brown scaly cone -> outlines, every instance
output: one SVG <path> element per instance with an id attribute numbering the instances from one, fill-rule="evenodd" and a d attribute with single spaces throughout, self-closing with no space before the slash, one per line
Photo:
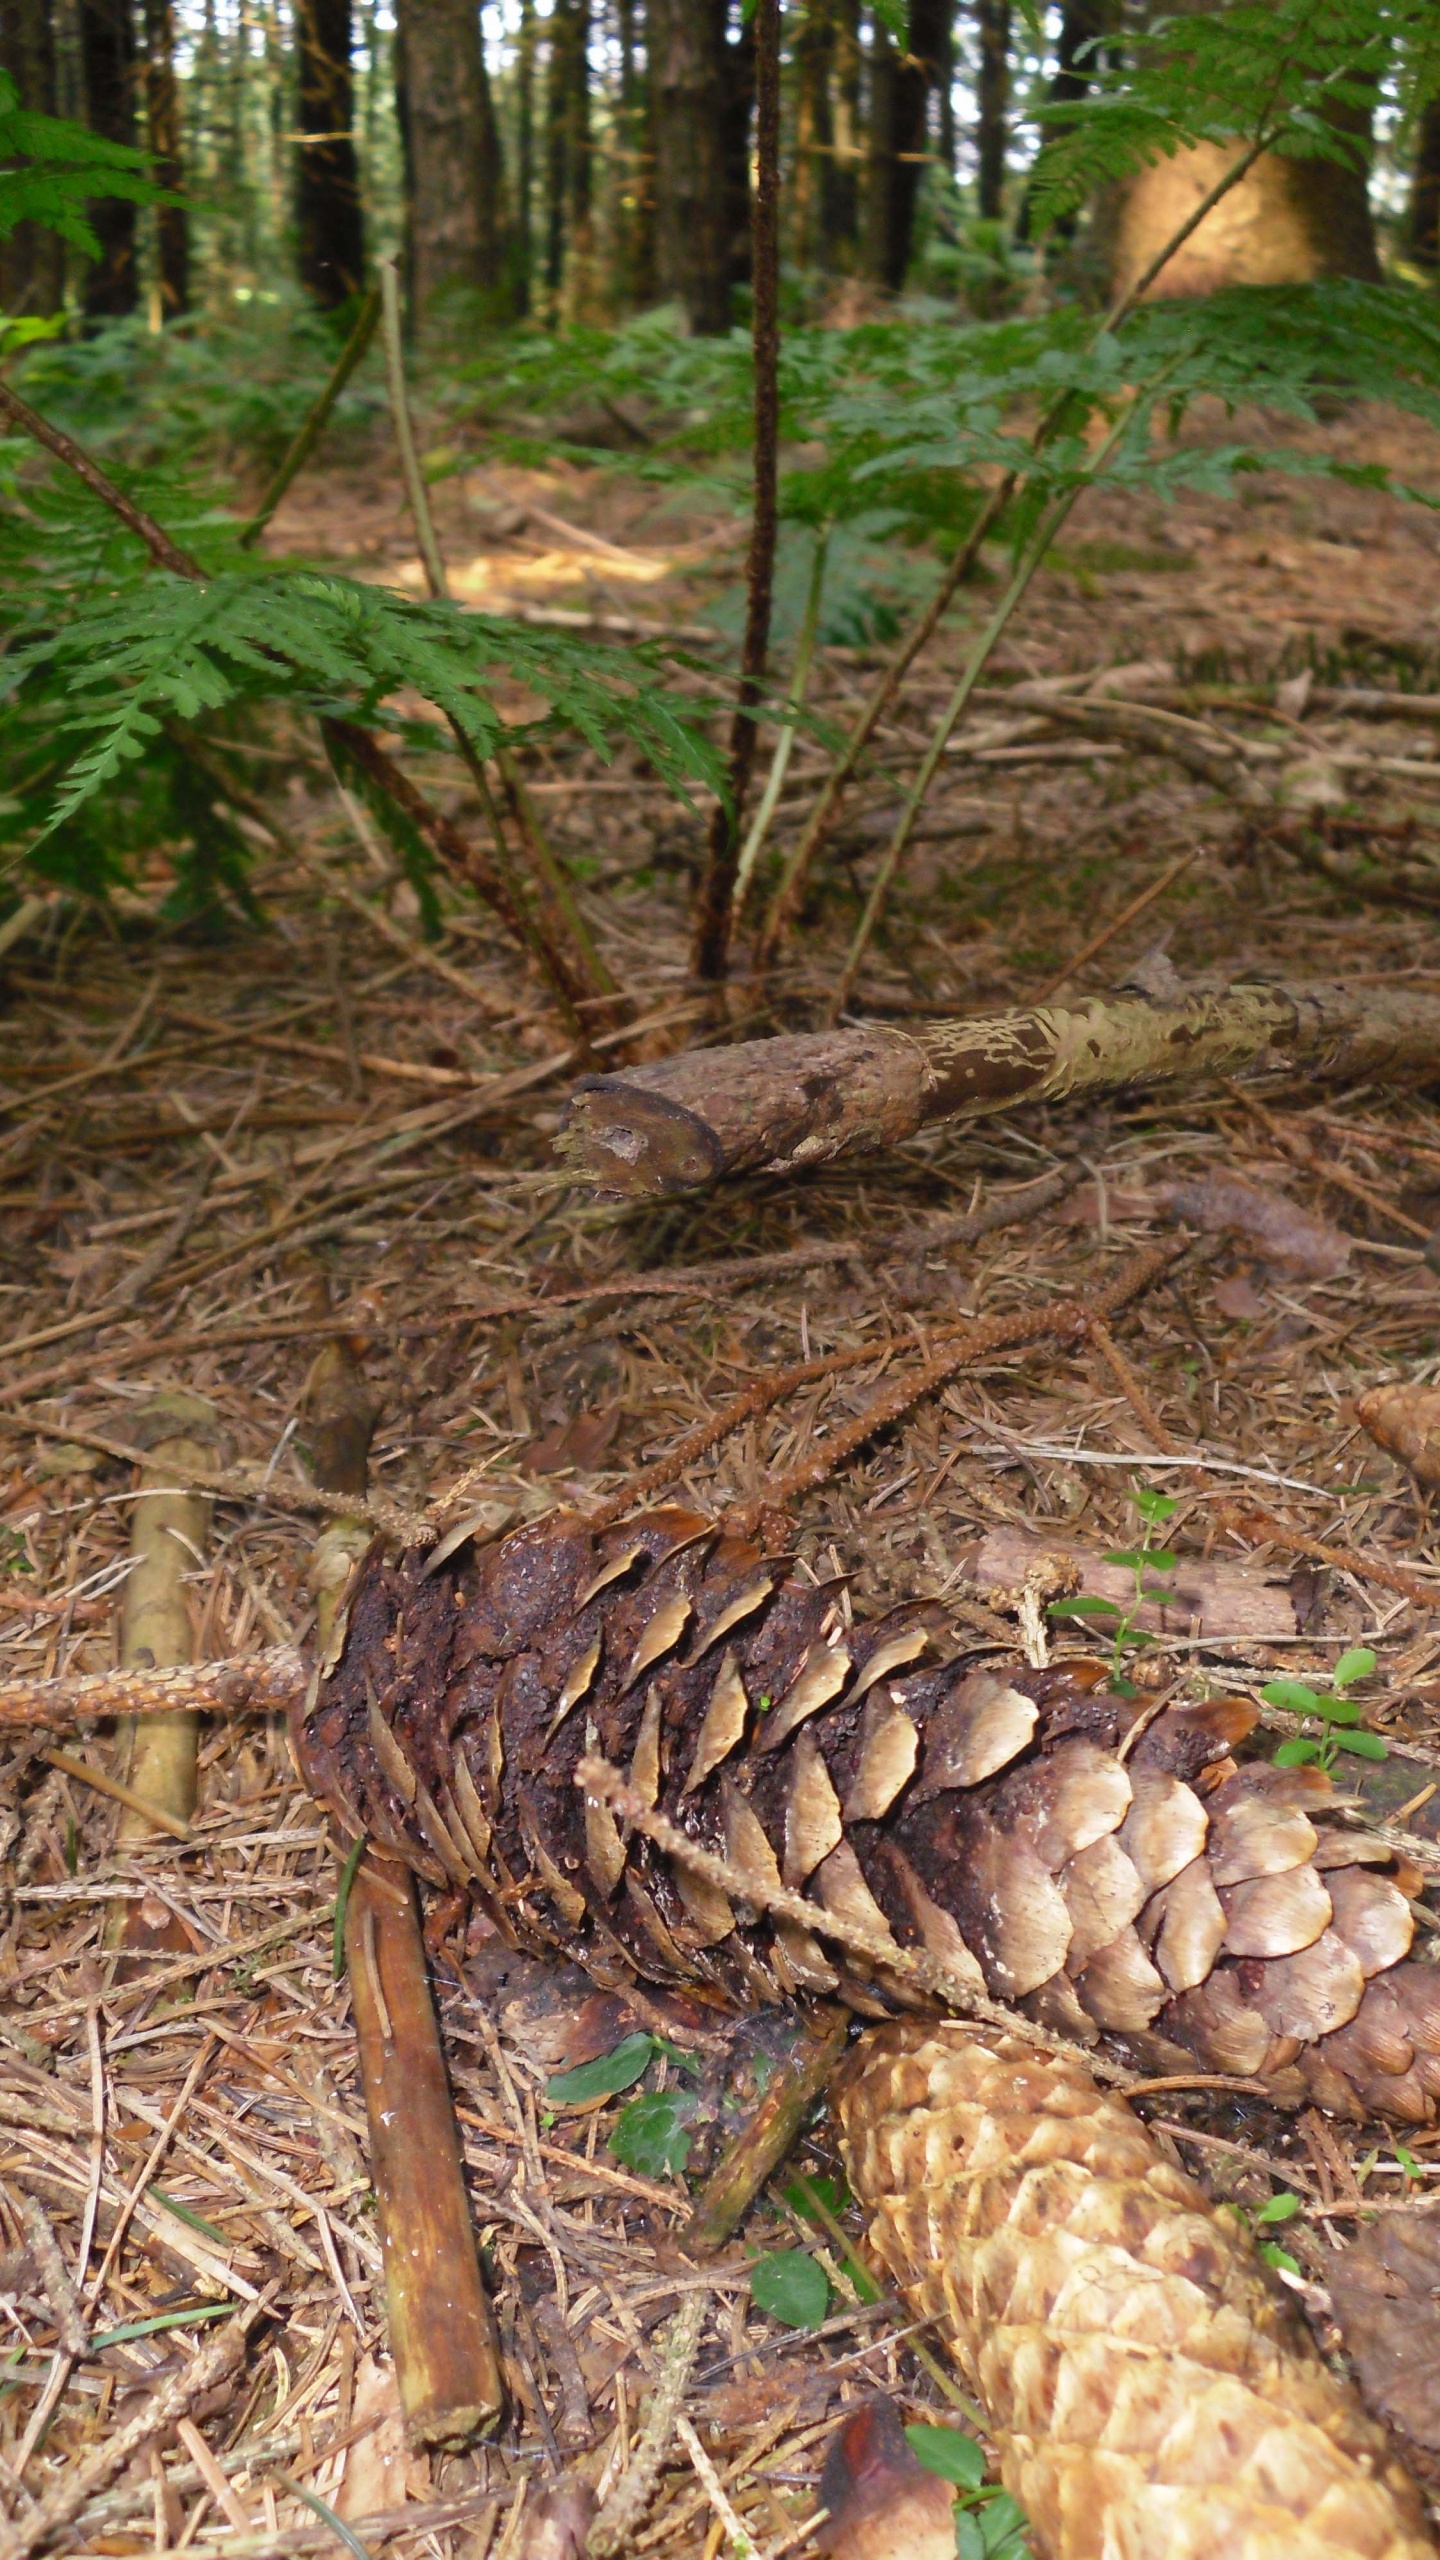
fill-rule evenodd
<path id="1" fill-rule="evenodd" d="M 595 1533 L 563 1511 L 478 1549 L 457 1529 L 427 1554 L 371 1554 L 358 1575 L 341 1657 L 296 1723 L 297 1752 L 307 1781 L 347 1828 L 399 1853 L 432 1882 L 473 1893 L 514 1942 L 581 1955 L 593 1973 L 694 1984 L 741 2005 L 821 1991 L 874 2018 L 917 2006 L 915 1987 L 681 1869 L 573 1783 L 582 1757 L 603 1754 L 643 1800 L 766 1892 L 783 1884 L 845 1922 L 933 1957 L 1035 2022 L 1085 2044 L 1116 2034 L 1162 2070 L 1198 2062 L 1343 2114 L 1431 2122 L 1440 2101 L 1440 1972 L 1408 1960 L 1418 1879 L 1362 1830 L 1343 1827 L 1324 1773 L 1233 1758 L 1255 1719 L 1245 1700 L 1152 1709 L 1108 1693 L 1100 1665 L 994 1668 L 957 1653 L 938 1604 L 909 1605 L 852 1625 L 844 1581 L 818 1584 L 702 1515 L 667 1507 Z"/>
<path id="2" fill-rule="evenodd" d="M 935 2320 L 988 2413 L 1005 2486 L 1023 2505 L 1045 2560 L 1416 2560 L 1434 2553 L 1417 2492 L 1388 2454 L 1384 2437 L 1302 2334 L 1229 2213 L 1214 2210 L 1119 2097 L 1099 2090 L 1080 2057 L 1038 2053 L 1017 2039 L 951 2020 L 937 2026 L 914 2021 L 867 2036 L 839 2101 L 850 2182 L 872 2212 L 871 2245 L 919 2316 Z"/>

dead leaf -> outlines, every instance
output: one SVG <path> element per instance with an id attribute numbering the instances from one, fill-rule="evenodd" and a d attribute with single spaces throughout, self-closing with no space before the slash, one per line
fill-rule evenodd
<path id="1" fill-rule="evenodd" d="M 1267 1312 L 1268 1303 L 1247 1275 L 1238 1273 L 1218 1281 L 1212 1291 L 1214 1303 L 1221 1313 L 1234 1320 L 1257 1321 Z"/>
<path id="2" fill-rule="evenodd" d="M 1157 1211 L 1210 1233 L 1236 1232 L 1271 1266 L 1305 1278 L 1334 1278 L 1348 1267 L 1352 1240 L 1332 1225 L 1310 1215 L 1282 1193 L 1217 1169 L 1193 1180 L 1157 1186 L 1151 1197 Z"/>
<path id="3" fill-rule="evenodd" d="M 523 1454 L 522 1463 L 531 1474 L 594 1471 L 600 1467 L 618 1431 L 622 1409 L 617 1405 L 600 1412 L 585 1410 L 531 1442 Z"/>
<path id="4" fill-rule="evenodd" d="M 346 2450 L 341 2482 L 331 2501 L 337 2515 L 346 2520 L 389 2512 L 427 2493 L 429 2486 L 429 2461 L 423 2454 L 412 2453 L 406 2445 L 398 2388 L 393 2365 L 365 2355 L 356 2370 L 352 2425 L 366 2428 Z"/>
<path id="5" fill-rule="evenodd" d="M 830 2441 L 820 2483 L 820 2502 L 829 2516 L 816 2539 L 830 2560 L 955 2560 L 954 2488 L 922 2465 L 907 2443 L 895 2403 L 880 2397 L 847 2417 Z"/>

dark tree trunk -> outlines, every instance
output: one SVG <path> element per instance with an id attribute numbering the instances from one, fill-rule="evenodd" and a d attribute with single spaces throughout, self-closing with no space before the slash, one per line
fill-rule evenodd
<path id="1" fill-rule="evenodd" d="M 86 121 L 91 131 L 109 140 L 133 146 L 136 142 L 136 54 L 130 0 L 79 0 L 78 20 Z M 87 213 L 100 244 L 100 254 L 87 271 L 83 299 L 87 323 L 131 315 L 138 303 L 138 269 L 136 251 L 137 211 L 135 204 L 111 197 L 90 202 Z"/>
<path id="2" fill-rule="evenodd" d="M 720 39 L 724 78 L 723 147 L 726 233 L 728 246 L 728 275 L 731 292 L 750 284 L 753 270 L 750 166 L 752 125 L 756 100 L 755 40 L 753 18 L 742 16 L 733 36 L 728 35 L 729 10 L 720 0 Z"/>
<path id="3" fill-rule="evenodd" d="M 534 247 L 534 121 L 536 34 L 534 0 L 521 0 L 516 72 L 517 84 L 517 167 L 512 299 L 517 317 L 527 316 L 531 308 Z"/>
<path id="4" fill-rule="evenodd" d="M 31 112 L 53 115 L 57 112 L 55 42 L 49 0 L 6 0 L 0 15 L 0 64 L 13 80 L 22 106 Z M 13 316 L 46 316 L 60 308 L 64 288 L 64 245 L 53 232 L 26 221 L 0 247 L 0 309 Z"/>
<path id="5" fill-rule="evenodd" d="M 860 236 L 861 176 L 864 154 L 861 108 L 862 51 L 860 41 L 860 0 L 834 0 L 836 33 L 834 99 L 834 152 L 830 193 L 826 208 L 826 233 L 835 267 L 852 271 L 858 255 Z"/>
<path id="6" fill-rule="evenodd" d="M 1010 0 L 977 0 L 976 12 L 979 54 L 977 145 L 977 205 L 982 218 L 999 222 L 1003 214 L 1009 92 Z"/>
<path id="7" fill-rule="evenodd" d="M 680 301 L 694 335 L 724 334 L 730 326 L 731 245 L 725 146 L 727 72 L 724 0 L 649 0 L 648 45 L 654 144 L 656 257 L 660 291 Z"/>
<path id="8" fill-rule="evenodd" d="M 620 255 L 619 298 L 629 308 L 643 308 L 655 298 L 655 267 L 653 168 L 647 77 L 638 60 L 639 21 L 635 0 L 616 0 L 620 50 L 619 136 Z"/>
<path id="9" fill-rule="evenodd" d="M 929 97 L 941 85 L 949 38 L 950 0 L 912 0 L 907 52 L 898 55 L 881 21 L 875 22 L 871 56 L 871 137 L 867 264 L 872 279 L 894 293 L 903 287 L 913 244 L 915 207 L 926 158 Z"/>
<path id="10" fill-rule="evenodd" d="M 940 163 L 952 178 L 958 173 L 958 137 L 954 105 L 955 48 L 953 16 L 948 14 L 940 74 L 937 144 Z"/>
<path id="11" fill-rule="evenodd" d="M 397 22 L 403 71 L 397 81 L 407 177 L 409 277 L 413 312 L 423 326 L 442 291 L 465 286 L 488 296 L 497 309 L 505 302 L 503 184 L 499 138 L 481 40 L 479 11 L 472 0 L 399 0 Z"/>
<path id="12" fill-rule="evenodd" d="M 296 166 L 296 209 L 299 279 L 321 308 L 334 309 L 362 288 L 364 273 L 364 231 L 357 156 L 353 136 L 353 90 L 350 0 L 297 0 L 295 21 L 299 76 L 297 110 L 300 136 Z"/>
<path id="13" fill-rule="evenodd" d="M 1440 269 L 1440 101 L 1432 100 L 1423 113 L 1417 138 L 1408 215 L 1408 245 L 1411 257 L 1428 270 Z"/>
<path id="14" fill-rule="evenodd" d="M 182 181 L 180 100 L 174 60 L 174 23 L 171 0 L 144 0 L 145 70 L 148 146 L 155 159 L 154 175 L 167 190 L 179 191 Z M 189 242 L 188 213 L 183 205 L 161 205 L 156 212 L 156 282 L 162 321 L 171 321 L 189 310 Z"/>
<path id="15" fill-rule="evenodd" d="M 546 109 L 547 131 L 548 219 L 546 274 L 552 320 L 573 322 L 589 316 L 593 277 L 593 165 L 588 72 L 589 0 L 556 0 L 551 15 Z"/>
<path id="16" fill-rule="evenodd" d="M 836 48 L 835 15 L 826 0 L 813 0 L 795 37 L 796 81 L 794 167 L 790 193 L 790 255 L 802 270 L 829 267 L 832 258 L 827 218 L 835 140 L 831 90 Z"/>
<path id="17" fill-rule="evenodd" d="M 1098 67 L 1098 46 L 1109 25 L 1111 14 L 1109 0 L 1065 0 L 1057 46 L 1057 69 L 1049 84 L 1046 102 L 1052 105 L 1077 102 L 1085 96 Z M 1016 224 L 1016 238 L 1022 242 L 1030 237 L 1030 198 L 1027 186 Z M 1069 215 L 1055 225 L 1059 237 L 1072 237 L 1076 219 Z"/>

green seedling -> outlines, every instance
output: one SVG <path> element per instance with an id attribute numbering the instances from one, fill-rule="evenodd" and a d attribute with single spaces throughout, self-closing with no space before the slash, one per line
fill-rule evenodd
<path id="1" fill-rule="evenodd" d="M 1028 2520 L 1017 2502 L 1000 2487 L 986 2482 L 984 2450 L 972 2437 L 956 2428 L 913 2423 L 904 2430 L 910 2448 L 923 2467 L 956 2488 L 955 2521 L 958 2560 L 1031 2560 L 1031 2546 L 1026 2537 Z"/>
<path id="2" fill-rule="evenodd" d="M 1264 2229 L 1288 2222 L 1303 2210 L 1302 2198 L 1290 2191 L 1282 2191 L 1272 2195 L 1259 2207 L 1249 2214 L 1248 2218 L 1256 2234 L 1259 2254 L 1268 2265 L 1299 2278 L 1302 2273 L 1298 2260 L 1278 2243 L 1258 2236 Z"/>
<path id="3" fill-rule="evenodd" d="M 1260 1693 L 1266 1703 L 1301 1717 L 1318 1719 L 1323 1729 L 1319 1736 L 1299 1736 L 1285 1740 L 1274 1753 L 1274 1765 L 1285 1767 L 1313 1764 L 1328 1772 L 1342 1751 L 1374 1762 L 1387 1758 L 1387 1745 L 1379 1735 L 1359 1728 L 1362 1706 L 1347 1694 L 1352 1686 L 1375 1672 L 1376 1656 L 1368 1646 L 1348 1649 L 1336 1664 L 1330 1693 L 1318 1692 L 1305 1682 L 1285 1677 L 1265 1684 Z"/>
<path id="4" fill-rule="evenodd" d="M 1130 1497 L 1143 1525 L 1139 1547 L 1107 1552 L 1101 1561 L 1133 1572 L 1134 1591 L 1125 1605 L 1094 1595 L 1080 1595 L 1049 1604 L 1051 1618 L 1078 1620 L 1114 1620 L 1107 1630 L 1111 1643 L 1111 1689 L 1124 1696 L 1135 1696 L 1135 1684 L 1124 1675 L 1125 1651 L 1148 1647 L 1155 1639 L 1135 1624 L 1146 1601 L 1172 1599 L 1173 1593 L 1167 1584 L 1147 1581 L 1147 1574 L 1172 1574 L 1178 1561 L 1173 1551 L 1152 1542 L 1152 1534 L 1174 1514 L 1179 1502 L 1145 1486 L 1134 1486 Z"/>

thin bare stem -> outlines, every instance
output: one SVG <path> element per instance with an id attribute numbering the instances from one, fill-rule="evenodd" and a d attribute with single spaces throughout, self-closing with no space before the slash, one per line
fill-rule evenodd
<path id="1" fill-rule="evenodd" d="M 805 607 L 791 673 L 790 694 L 762 797 L 739 857 L 732 896 L 732 925 L 738 925 L 753 874 L 777 807 L 797 733 L 798 720 L 808 687 L 828 554 L 828 535 L 817 535 Z"/>
<path id="2" fill-rule="evenodd" d="M 833 1022 L 848 1006 L 863 957 L 877 926 L 894 875 L 907 850 L 930 787 L 954 731 L 994 651 L 1044 561 L 1056 535 L 1083 492 L 1100 476 L 1102 467 L 1127 430 L 1142 398 L 1149 398 L 1153 384 L 1127 401 L 1094 455 L 1089 471 L 1055 500 L 1023 554 L 999 604 L 983 628 L 938 723 L 877 872 L 827 1016 Z"/>
<path id="3" fill-rule="evenodd" d="M 711 824 L 706 867 L 697 899 L 693 952 L 695 974 L 704 981 L 721 981 L 727 971 L 739 834 L 755 752 L 756 714 L 761 700 L 769 639 L 778 520 L 779 348 L 780 0 L 758 0 L 754 17 L 756 74 L 756 176 L 752 215 L 752 296 L 754 495 L 747 575 L 747 608 L 739 688 L 729 741 L 729 791 L 717 803 Z"/>
<path id="4" fill-rule="evenodd" d="M 755 954 L 756 969 L 770 968 L 798 909 L 812 868 L 869 741 L 909 669 L 929 639 L 1015 491 L 1020 475 L 1012 468 L 997 485 L 927 608 L 897 649 L 860 716 L 829 776 L 773 899 Z M 1179 225 L 1135 281 L 1114 301 L 1096 330 L 1094 344 L 1119 330 L 1168 264 L 1213 209 L 1245 177 L 1275 136 L 1268 122 Z M 1066 392 L 1052 405 L 1034 431 L 1029 450 L 1036 455 L 1051 441 L 1065 415 L 1071 396 Z"/>
<path id="5" fill-rule="evenodd" d="M 340 395 L 368 350 L 380 312 L 380 290 L 373 285 L 366 293 L 353 328 L 326 383 L 268 485 L 258 507 L 238 536 L 241 549 L 252 547 L 271 520 L 285 494 L 306 463 L 324 431 Z"/>

